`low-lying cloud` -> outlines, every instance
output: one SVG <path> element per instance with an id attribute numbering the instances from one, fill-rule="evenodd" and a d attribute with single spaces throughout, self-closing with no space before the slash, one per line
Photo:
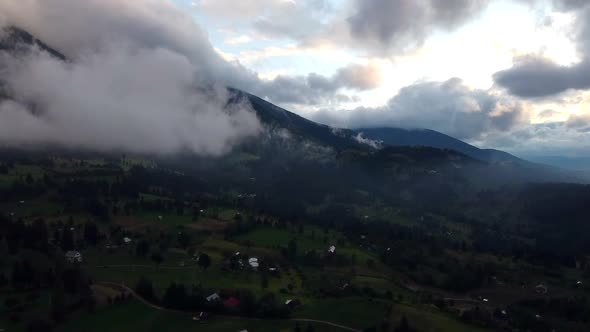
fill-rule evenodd
<path id="1" fill-rule="evenodd" d="M 526 120 L 526 110 L 519 102 L 509 97 L 484 90 L 472 89 L 463 84 L 461 80 L 455 78 L 444 82 L 424 82 L 405 87 L 384 106 L 372 109 L 361 108 L 350 111 L 331 111 L 327 110 L 311 113 L 313 119 L 323 123 L 349 128 L 382 127 L 427 128 L 437 130 L 449 135 L 462 139 L 475 139 L 495 131 L 507 131 L 516 125 Z"/>
<path id="2" fill-rule="evenodd" d="M 3 71 L 1 76 L 12 100 L 5 100 L 0 103 L 0 143 L 12 146 L 56 145 L 72 148 L 81 148 L 104 151 L 121 151 L 164 154 L 182 152 L 190 152 L 207 155 L 218 155 L 227 151 L 237 143 L 258 133 L 261 125 L 246 103 L 226 107 L 228 97 L 225 88 L 204 88 L 196 85 L 195 70 L 190 60 L 184 56 L 164 48 L 146 49 L 129 48 L 120 45 L 80 57 L 74 62 L 64 62 L 38 50 L 18 59 L 6 54 L 2 54 Z"/>
<path id="3" fill-rule="evenodd" d="M 256 76 L 238 65 L 229 63 L 220 58 L 208 41 L 207 36 L 190 15 L 185 14 L 168 1 L 156 0 L 127 1 L 109 0 L 24 0 L 0 2 L 0 26 L 15 26 L 25 30 L 68 57 L 68 63 L 58 60 L 39 50 L 18 59 L 6 54 L 1 55 L 2 71 L 0 77 L 12 100 L 3 100 L 0 106 L 0 144 L 33 146 L 50 144 L 68 147 L 104 150 L 117 150 L 148 153 L 174 153 L 182 151 L 208 155 L 219 155 L 260 131 L 261 125 L 247 103 L 228 106 L 228 95 L 224 87 L 245 84 L 256 80 Z"/>

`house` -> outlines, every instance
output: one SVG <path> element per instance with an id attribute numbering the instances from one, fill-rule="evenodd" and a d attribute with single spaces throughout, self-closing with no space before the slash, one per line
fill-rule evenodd
<path id="1" fill-rule="evenodd" d="M 220 299 L 220 296 L 216 293 L 212 294 L 210 296 L 206 297 L 206 299 L 208 302 L 212 302 L 216 301 Z"/>
<path id="2" fill-rule="evenodd" d="M 126 244 L 130 244 L 132 241 L 132 239 L 128 237 L 124 237 L 123 240 L 124 243 Z"/>
<path id="3" fill-rule="evenodd" d="M 192 319 L 195 321 L 203 321 L 208 319 L 209 318 L 209 314 L 205 312 L 200 312 L 197 316 L 193 316 Z"/>
<path id="4" fill-rule="evenodd" d="M 535 287 L 535 292 L 539 294 L 547 294 L 548 290 L 546 286 L 542 284 L 540 284 Z"/>
<path id="5" fill-rule="evenodd" d="M 332 245 L 332 246 L 329 247 L 328 252 L 332 254 L 334 254 L 336 249 L 336 247 Z"/>
<path id="6" fill-rule="evenodd" d="M 289 307 L 290 309 L 294 309 L 298 308 L 302 306 L 302 302 L 298 299 L 288 299 L 285 303 L 285 305 Z"/>
<path id="7" fill-rule="evenodd" d="M 231 308 L 235 308 L 239 306 L 240 302 L 237 298 L 233 297 L 231 297 L 225 301 L 224 304 L 226 307 Z"/>
<path id="8" fill-rule="evenodd" d="M 80 252 L 76 251 L 67 251 L 65 255 L 66 261 L 68 261 L 70 263 L 81 263 L 82 261 L 82 256 Z"/>
<path id="9" fill-rule="evenodd" d="M 248 262 L 251 268 L 256 270 L 257 268 L 258 270 L 259 264 L 258 259 L 256 258 L 250 258 Z"/>

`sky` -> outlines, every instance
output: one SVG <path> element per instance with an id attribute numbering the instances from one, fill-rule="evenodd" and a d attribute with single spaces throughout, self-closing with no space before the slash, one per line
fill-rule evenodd
<path id="1" fill-rule="evenodd" d="M 9 73 L 9 87 L 28 88 L 22 97 L 41 99 L 52 106 L 45 117 L 20 110 L 28 105 L 0 104 L 0 140 L 21 142 L 50 141 L 68 143 L 68 137 L 75 137 L 80 146 L 97 146 L 96 137 L 111 133 L 110 122 L 123 123 L 100 148 L 118 147 L 140 152 L 155 128 L 167 139 L 154 143 L 158 151 L 173 152 L 187 148 L 197 153 L 220 154 L 238 142 L 262 130 L 245 105 L 232 112 L 216 112 L 226 97 L 216 88 L 214 93 L 187 94 L 187 86 L 198 84 L 235 87 L 257 95 L 298 114 L 328 125 L 351 128 L 382 127 L 430 128 L 482 147 L 500 149 L 523 156 L 561 155 L 566 156 L 590 156 L 590 25 L 590 2 L 583 0 L 170 0 L 85 0 L 25 0 L 0 2 L 0 26 L 20 26 L 67 55 L 77 65 L 61 66 L 39 54 L 18 63 Z M 79 99 L 47 93 L 50 80 L 59 79 L 93 103 L 82 103 Z M 84 127 L 99 123 L 91 133 L 69 129 L 66 139 L 59 133 L 74 126 L 69 119 L 82 107 L 86 115 L 73 117 Z M 15 121 L 44 135 L 20 138 Z M 131 119 L 140 116 L 146 131 L 133 124 L 132 134 L 125 130 Z M 113 83 L 122 79 L 123 74 L 138 77 L 113 91 Z M 199 102 L 208 105 L 202 113 L 191 111 Z M 121 97 L 106 104 L 102 99 L 112 93 Z M 81 82 L 98 72 L 99 81 Z"/>

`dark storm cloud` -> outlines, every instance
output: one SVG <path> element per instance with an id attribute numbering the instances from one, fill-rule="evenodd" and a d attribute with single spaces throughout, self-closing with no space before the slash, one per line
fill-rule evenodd
<path id="1" fill-rule="evenodd" d="M 501 86 L 507 89 L 511 94 L 522 97 L 534 98 L 555 95 L 570 89 L 584 90 L 590 88 L 590 63 L 586 61 L 574 66 L 561 66 L 556 64 L 550 60 L 534 56 L 528 56 L 516 60 L 513 67 L 507 70 L 501 71 L 494 74 L 494 81 Z"/>
<path id="2" fill-rule="evenodd" d="M 523 98 L 539 98 L 557 95 L 568 90 L 586 90 L 590 88 L 590 2 L 583 0 L 554 0 L 557 10 L 574 12 L 575 16 L 575 25 L 573 36 L 582 59 L 579 63 L 568 66 L 561 66 L 550 60 L 537 55 L 531 55 L 515 58 L 512 68 L 494 73 L 494 81 L 500 86 L 506 88 L 509 93 Z"/>
<path id="3" fill-rule="evenodd" d="M 461 139 L 475 139 L 487 133 L 497 131 L 507 131 L 524 120 L 526 113 L 521 104 L 513 99 L 508 97 L 496 95 L 484 90 L 472 89 L 466 86 L 458 79 L 453 79 L 443 82 L 428 82 L 418 83 L 404 88 L 383 107 L 371 109 L 357 109 L 353 111 L 331 111 L 325 110 L 312 114 L 313 119 L 323 123 L 350 128 L 371 127 L 431 128 Z"/>
<path id="4" fill-rule="evenodd" d="M 438 29 L 452 29 L 464 23 L 483 9 L 491 1 L 487 0 L 451 0 L 445 1 L 428 0 L 354 0 L 355 13 L 347 20 L 352 35 L 357 42 L 370 45 L 386 50 L 394 48 L 406 48 L 419 45 L 427 38 L 429 34 Z"/>

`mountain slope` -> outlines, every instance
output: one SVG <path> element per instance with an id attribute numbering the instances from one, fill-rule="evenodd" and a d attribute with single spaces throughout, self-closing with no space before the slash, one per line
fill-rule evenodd
<path id="1" fill-rule="evenodd" d="M 6 27 L 0 33 L 0 51 L 6 51 L 10 53 L 30 52 L 30 47 L 33 46 L 37 47 L 42 50 L 47 52 L 56 58 L 66 61 L 66 56 L 57 51 L 36 38 L 26 31 L 15 27 Z"/>
<path id="2" fill-rule="evenodd" d="M 484 161 L 493 163 L 506 162 L 522 163 L 527 162 L 506 152 L 492 149 L 480 149 L 462 141 L 452 137 L 430 129 L 414 129 L 392 128 L 364 128 L 356 130 L 362 133 L 368 138 L 381 141 L 385 144 L 395 146 L 424 146 L 442 149 L 451 149 L 465 154 L 471 157 Z"/>
<path id="3" fill-rule="evenodd" d="M 262 122 L 267 126 L 274 128 L 280 128 L 288 130 L 290 134 L 302 139 L 310 140 L 320 144 L 340 150 L 355 148 L 356 149 L 370 149 L 369 145 L 361 143 L 356 138 L 358 133 L 352 130 L 344 129 L 337 129 L 311 121 L 296 114 L 279 107 L 256 96 L 237 89 L 230 88 L 229 90 L 233 95 L 231 102 L 236 102 L 243 99 L 248 100 Z"/>

